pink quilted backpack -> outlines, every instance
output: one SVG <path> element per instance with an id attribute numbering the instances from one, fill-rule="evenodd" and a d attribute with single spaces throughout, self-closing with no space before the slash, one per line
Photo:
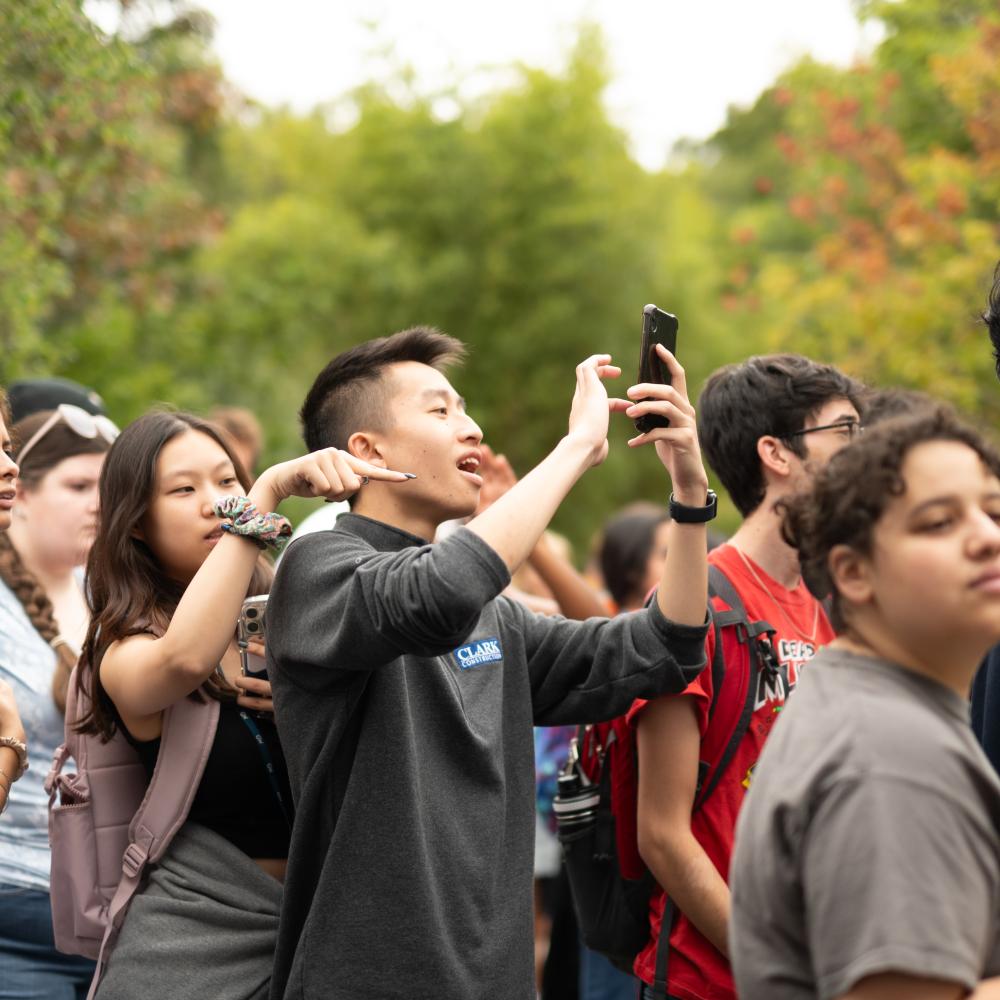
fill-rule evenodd
<path id="1" fill-rule="evenodd" d="M 184 698 L 165 711 L 159 756 L 150 784 L 136 752 L 119 730 L 106 744 L 96 735 L 76 733 L 75 725 L 89 710 L 90 698 L 77 689 L 77 667 L 70 678 L 65 718 L 65 742 L 57 750 L 44 785 L 49 795 L 49 833 L 51 848 L 51 896 L 55 944 L 59 951 L 97 959 L 98 965 L 87 1000 L 93 997 L 130 902 L 140 885 L 147 864 L 158 862 L 185 821 L 215 737 L 220 703 L 211 698 Z M 63 773 L 62 769 L 70 757 L 76 762 L 76 773 Z"/>

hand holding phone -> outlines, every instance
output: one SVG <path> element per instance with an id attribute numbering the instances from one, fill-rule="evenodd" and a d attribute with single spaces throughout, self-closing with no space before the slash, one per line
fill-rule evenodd
<path id="1" fill-rule="evenodd" d="M 240 651 L 241 663 L 241 671 L 245 676 L 267 680 L 266 662 L 263 656 L 249 650 L 250 642 L 263 645 L 266 637 L 265 622 L 265 612 L 267 601 L 267 594 L 248 597 L 242 604 L 237 624 L 237 643 Z"/>
<path id="2" fill-rule="evenodd" d="M 656 343 L 663 344 L 671 353 L 676 355 L 676 342 L 679 325 L 676 316 L 662 310 L 650 303 L 643 308 L 642 335 L 639 370 L 637 384 L 652 383 L 671 385 L 671 374 L 657 354 Z M 633 421 L 639 433 L 645 433 L 656 427 L 669 427 L 669 419 L 658 414 L 643 414 Z"/>

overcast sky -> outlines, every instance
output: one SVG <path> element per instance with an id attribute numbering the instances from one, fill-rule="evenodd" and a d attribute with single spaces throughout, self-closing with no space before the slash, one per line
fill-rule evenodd
<path id="1" fill-rule="evenodd" d="M 433 88 L 464 80 L 466 93 L 488 90 L 504 80 L 500 69 L 517 61 L 558 70 L 580 22 L 588 19 L 602 26 L 609 48 L 613 77 L 606 99 L 613 119 L 628 131 L 634 154 L 650 169 L 661 166 L 676 139 L 706 137 L 722 124 L 729 104 L 749 104 L 789 64 L 807 52 L 819 60 L 845 65 L 871 48 L 878 35 L 876 26 L 859 27 L 849 0 L 512 0 L 486 3 L 475 0 L 200 0 L 217 21 L 215 47 L 227 76 L 243 91 L 268 104 L 288 104 L 300 111 L 309 109 L 385 72 L 386 62 L 376 54 L 380 46 L 393 45 L 398 61 L 413 65 L 422 87 Z"/>

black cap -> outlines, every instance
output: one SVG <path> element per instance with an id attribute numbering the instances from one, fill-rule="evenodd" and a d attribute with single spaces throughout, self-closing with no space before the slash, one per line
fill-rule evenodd
<path id="1" fill-rule="evenodd" d="M 27 417 L 38 412 L 55 409 L 60 404 L 70 404 L 78 406 L 93 415 L 106 415 L 106 410 L 102 399 L 98 393 L 73 381 L 61 378 L 18 380 L 9 384 L 6 392 L 11 412 L 12 423 L 16 424 Z"/>

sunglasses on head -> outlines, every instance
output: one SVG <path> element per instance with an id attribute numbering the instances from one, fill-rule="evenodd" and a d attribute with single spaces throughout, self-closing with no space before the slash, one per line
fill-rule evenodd
<path id="1" fill-rule="evenodd" d="M 48 418 L 19 451 L 16 461 L 22 465 L 28 452 L 58 424 L 63 423 L 79 437 L 90 439 L 100 436 L 109 444 L 113 443 L 119 434 L 119 429 L 108 417 L 101 415 L 93 415 L 76 405 L 63 403 L 58 405 Z"/>

